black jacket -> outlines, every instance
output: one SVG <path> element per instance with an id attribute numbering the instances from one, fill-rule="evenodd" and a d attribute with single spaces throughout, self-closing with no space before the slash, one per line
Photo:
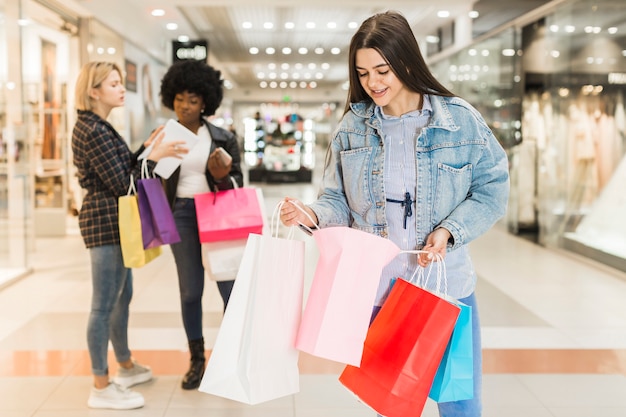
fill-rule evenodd
<path id="1" fill-rule="evenodd" d="M 240 188 L 243 186 L 243 175 L 241 169 L 241 156 L 239 150 L 237 138 L 235 135 L 227 130 L 220 128 L 203 119 L 203 122 L 208 129 L 212 140 L 210 154 L 218 147 L 222 147 L 232 158 L 232 166 L 228 177 L 221 182 L 216 182 L 207 167 L 205 173 L 207 181 L 211 190 L 222 190 L 234 188 L 230 177 L 233 178 Z M 169 179 L 164 180 L 164 186 L 167 197 L 171 207 L 173 208 L 176 196 L 176 190 L 180 173 L 180 168 L 179 166 Z"/>

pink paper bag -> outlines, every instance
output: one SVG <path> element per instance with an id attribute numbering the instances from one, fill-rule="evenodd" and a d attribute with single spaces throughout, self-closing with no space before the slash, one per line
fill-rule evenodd
<path id="1" fill-rule="evenodd" d="M 316 356 L 347 364 L 359 365 L 382 270 L 401 250 L 392 241 L 372 234 L 347 227 L 331 227 L 312 231 L 319 251 L 319 258 L 296 341 L 296 348 Z"/>

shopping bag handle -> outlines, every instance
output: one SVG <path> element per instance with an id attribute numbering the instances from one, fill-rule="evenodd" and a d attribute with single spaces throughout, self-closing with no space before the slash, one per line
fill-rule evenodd
<path id="1" fill-rule="evenodd" d="M 443 256 L 435 252 L 433 261 L 428 267 L 426 275 L 425 272 L 425 268 L 418 265 L 410 279 L 408 281 L 418 286 L 425 288 L 430 278 L 433 266 L 436 266 L 437 277 L 436 288 L 436 292 L 448 296 L 447 274 L 445 262 Z M 399 253 L 413 254 L 417 255 L 421 254 L 432 253 L 424 250 L 403 250 Z M 443 292 L 442 289 L 442 284 L 443 286 Z"/>
<path id="2" fill-rule="evenodd" d="M 285 202 L 282 199 L 275 207 L 272 216 L 270 227 L 270 232 L 272 237 L 278 237 L 279 232 L 280 216 L 280 212 Z M 294 235 L 294 226 L 290 226 L 288 235 L 286 239 L 293 239 Z"/>
<path id="3" fill-rule="evenodd" d="M 127 196 L 134 195 L 137 193 L 134 181 L 134 177 L 133 174 L 130 174 L 130 182 L 127 192 Z"/>
<path id="4" fill-rule="evenodd" d="M 306 215 L 306 216 L 311 222 L 314 225 L 315 229 L 320 230 L 320 228 L 316 223 L 309 213 L 304 210 L 295 200 L 288 200 L 288 202 L 295 206 L 297 208 L 303 213 Z M 299 228 L 309 235 L 310 237 L 313 233 L 313 230 L 309 227 L 302 223 L 303 222 L 298 221 Z"/>
<path id="5" fill-rule="evenodd" d="M 220 191 L 217 187 L 217 185 L 215 185 L 213 192 L 213 197 L 214 195 L 213 201 L 213 205 L 215 205 L 218 191 Z M 232 176 L 229 176 L 230 179 L 232 184 L 233 184 L 233 189 L 235 190 L 239 188 L 239 187 L 235 180 Z"/>
<path id="6" fill-rule="evenodd" d="M 150 174 L 148 167 L 147 160 L 146 158 L 143 158 L 141 164 L 141 179 L 155 178 L 154 177 L 156 176 Z"/>

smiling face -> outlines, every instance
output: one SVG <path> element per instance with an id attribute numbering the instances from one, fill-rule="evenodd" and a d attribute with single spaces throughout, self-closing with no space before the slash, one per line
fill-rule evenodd
<path id="1" fill-rule="evenodd" d="M 410 91 L 404 85 L 396 76 L 387 62 L 377 50 L 370 48 L 361 48 L 356 53 L 355 66 L 361 86 L 377 105 L 383 108 L 385 114 L 399 116 L 409 111 L 417 109 L 413 104 L 417 95 L 419 103 L 419 94 Z"/>

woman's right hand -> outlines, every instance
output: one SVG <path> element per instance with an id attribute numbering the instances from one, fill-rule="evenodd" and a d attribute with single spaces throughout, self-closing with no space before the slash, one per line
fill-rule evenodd
<path id="1" fill-rule="evenodd" d="M 173 157 L 181 159 L 183 156 L 189 152 L 187 147 L 183 145 L 187 142 L 183 141 L 173 141 L 163 142 L 164 136 L 165 135 L 162 129 L 157 129 L 152 134 L 146 143 L 152 144 L 152 148 L 147 158 L 148 159 L 156 162 L 165 157 Z"/>
<path id="2" fill-rule="evenodd" d="M 297 226 L 301 224 L 311 228 L 316 227 L 318 220 L 316 215 L 313 210 L 306 206 L 299 200 L 289 197 L 285 197 L 280 213 L 280 219 L 283 225 L 288 226 Z M 310 220 L 314 220 L 314 223 Z"/>

